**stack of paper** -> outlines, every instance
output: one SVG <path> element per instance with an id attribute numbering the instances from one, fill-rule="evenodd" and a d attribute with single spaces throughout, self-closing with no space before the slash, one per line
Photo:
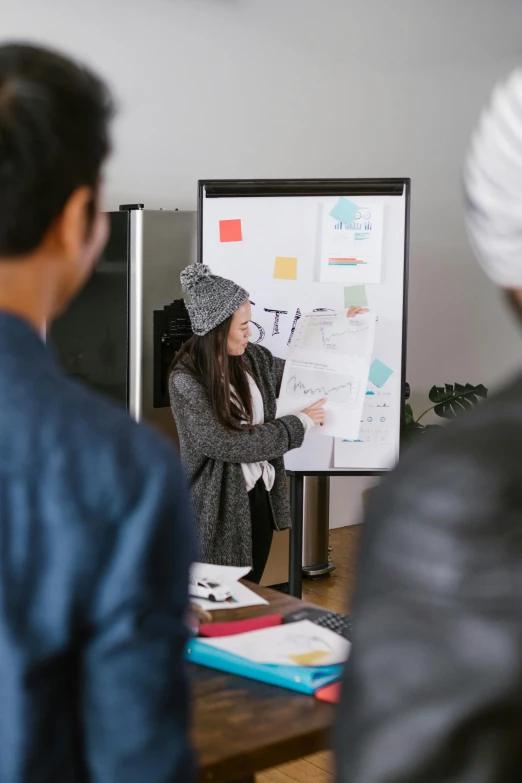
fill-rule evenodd
<path id="1" fill-rule="evenodd" d="M 306 620 L 231 636 L 203 640 L 205 644 L 241 657 L 258 664 L 289 665 L 312 667 L 342 664 L 347 660 L 350 648 L 350 644 L 345 638 L 330 630 Z"/>
<path id="2" fill-rule="evenodd" d="M 307 621 L 302 621 L 226 637 L 207 639 L 191 639 L 186 650 L 188 661 L 208 667 L 308 694 L 313 694 L 319 689 L 340 679 L 342 672 L 342 665 L 349 655 L 350 643 L 338 634 Z"/>

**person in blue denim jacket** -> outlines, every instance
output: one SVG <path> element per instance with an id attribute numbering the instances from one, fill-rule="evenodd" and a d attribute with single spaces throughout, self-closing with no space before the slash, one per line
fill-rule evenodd
<path id="1" fill-rule="evenodd" d="M 188 686 L 182 657 L 187 637 L 188 571 L 195 554 L 187 487 L 174 449 L 156 433 L 133 422 L 126 413 L 66 377 L 41 336 L 87 279 L 107 237 L 107 219 L 100 211 L 102 168 L 108 154 L 112 102 L 108 89 L 93 73 L 58 54 L 32 46 L 11 44 L 0 47 L 0 783 L 29 783 L 33 781 L 117 783 L 189 783 L 194 773 L 188 738 Z"/>

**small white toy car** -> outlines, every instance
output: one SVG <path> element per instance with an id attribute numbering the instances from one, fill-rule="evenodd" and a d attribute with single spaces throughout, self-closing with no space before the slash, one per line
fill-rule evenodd
<path id="1" fill-rule="evenodd" d="M 220 583 L 208 579 L 202 578 L 198 579 L 190 580 L 189 585 L 189 592 L 191 596 L 200 598 L 216 602 L 222 602 L 228 599 L 231 595 L 231 591 L 225 586 Z"/>

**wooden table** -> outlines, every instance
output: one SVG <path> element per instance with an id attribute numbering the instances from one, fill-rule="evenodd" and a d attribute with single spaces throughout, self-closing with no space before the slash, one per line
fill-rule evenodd
<path id="1" fill-rule="evenodd" d="M 198 758 L 199 768 L 198 783 L 253 783 L 255 773 L 328 748 L 335 709 L 333 705 L 318 701 L 313 697 L 200 666 L 190 664 L 194 703 L 192 738 Z M 300 600 L 272 590 L 248 584 L 250 588 L 269 601 L 269 605 L 213 612 L 213 621 L 236 620 L 270 614 L 285 614 L 305 605 Z"/>

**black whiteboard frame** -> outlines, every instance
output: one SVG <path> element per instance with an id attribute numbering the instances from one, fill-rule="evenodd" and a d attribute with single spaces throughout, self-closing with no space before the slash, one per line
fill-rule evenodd
<path id="1" fill-rule="evenodd" d="M 206 198 L 310 196 L 401 196 L 405 193 L 404 260 L 402 344 L 401 387 L 400 435 L 404 427 L 404 402 L 406 398 L 406 366 L 408 306 L 411 178 L 338 178 L 332 179 L 198 180 L 197 216 L 197 263 L 203 263 L 203 203 Z M 331 470 L 286 471 L 288 476 L 327 476 L 334 477 L 381 476 L 389 473 L 389 469 L 375 470 Z"/>

